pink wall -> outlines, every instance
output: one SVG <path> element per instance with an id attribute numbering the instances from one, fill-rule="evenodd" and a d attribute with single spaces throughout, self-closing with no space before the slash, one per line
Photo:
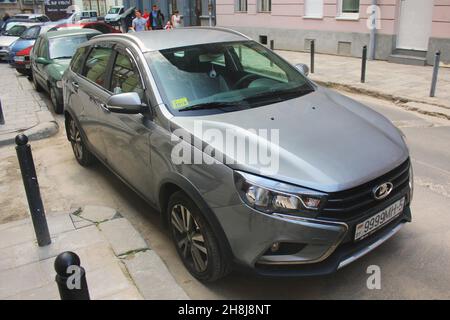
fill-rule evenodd
<path id="1" fill-rule="evenodd" d="M 371 0 L 360 0 L 360 18 L 357 20 L 342 20 L 336 19 L 338 10 L 337 7 L 338 0 L 324 0 L 324 15 L 322 19 L 318 19 L 304 18 L 304 6 L 305 0 L 272 0 L 272 13 L 257 13 L 257 0 L 248 0 L 248 9 L 247 13 L 234 13 L 235 0 L 217 0 L 216 4 L 217 8 L 217 17 L 218 25 L 224 26 L 259 27 L 266 26 L 291 29 L 300 28 L 307 30 L 327 30 L 349 32 L 370 33 L 366 26 L 367 20 L 366 8 L 370 5 Z M 393 34 L 395 30 L 395 5 L 397 0 L 379 0 L 381 12 L 381 28 L 380 32 L 388 34 Z"/>
<path id="2" fill-rule="evenodd" d="M 257 0 L 248 0 L 248 13 L 235 13 L 235 0 L 216 0 L 217 10 L 217 21 L 219 26 L 240 27 L 266 27 L 291 29 L 300 28 L 306 30 L 314 30 L 369 33 L 367 26 L 367 15 L 366 11 L 372 0 L 360 0 L 360 10 L 359 19 L 355 20 L 342 20 L 336 17 L 338 13 L 338 0 L 324 0 L 324 13 L 323 18 L 319 19 L 304 18 L 304 7 L 305 0 L 272 0 L 272 13 L 257 13 Z M 434 6 L 432 30 L 432 37 L 450 38 L 450 0 L 423 0 L 426 1 L 434 1 Z M 381 29 L 377 32 L 391 35 L 396 34 L 397 26 L 398 8 L 400 0 L 377 0 L 381 11 Z"/>
<path id="3" fill-rule="evenodd" d="M 450 38 L 450 0 L 434 0 L 433 20 L 432 27 L 432 37 L 441 38 Z"/>

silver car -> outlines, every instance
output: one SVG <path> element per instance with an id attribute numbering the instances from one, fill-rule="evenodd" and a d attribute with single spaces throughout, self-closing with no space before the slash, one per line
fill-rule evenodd
<path id="1" fill-rule="evenodd" d="M 160 212 L 170 231 L 177 251 L 187 269 L 197 278 L 204 281 L 215 281 L 238 266 L 265 275 L 309 276 L 332 273 L 369 252 L 391 237 L 406 223 L 411 221 L 412 169 L 404 136 L 383 116 L 353 100 L 315 84 L 307 78 L 305 65 L 293 66 L 270 50 L 239 33 L 222 28 L 184 28 L 174 30 L 96 36 L 79 48 L 63 78 L 66 131 L 77 161 L 86 167 L 97 158 Z"/>

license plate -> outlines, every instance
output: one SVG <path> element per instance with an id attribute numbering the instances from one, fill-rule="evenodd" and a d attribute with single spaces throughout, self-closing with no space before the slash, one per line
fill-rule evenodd
<path id="1" fill-rule="evenodd" d="M 355 240 L 360 240 L 365 237 L 369 235 L 369 234 L 385 225 L 394 219 L 399 216 L 399 215 L 403 210 L 404 205 L 405 201 L 405 198 L 402 198 L 385 209 L 362 222 L 357 225 L 355 235 Z"/>
<path id="2" fill-rule="evenodd" d="M 14 61 L 18 61 L 21 62 L 25 61 L 25 57 L 21 56 L 16 56 L 15 58 L 14 56 Z"/>
<path id="3" fill-rule="evenodd" d="M 26 69 L 30 69 L 31 67 L 31 65 L 30 64 L 26 64 L 25 67 Z"/>

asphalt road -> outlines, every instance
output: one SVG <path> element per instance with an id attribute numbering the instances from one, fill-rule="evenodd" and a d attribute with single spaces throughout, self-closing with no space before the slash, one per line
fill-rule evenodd
<path id="1" fill-rule="evenodd" d="M 411 152 L 415 175 L 415 192 L 412 206 L 413 222 L 405 226 L 397 235 L 368 255 L 330 276 L 311 278 L 263 278 L 245 274 L 235 273 L 214 284 L 202 284 L 189 275 L 180 261 L 167 233 L 162 227 L 157 213 L 100 164 L 88 169 L 80 167 L 73 158 L 71 149 L 64 135 L 62 116 L 57 117 L 62 129 L 56 137 L 32 143 L 41 191 L 47 210 L 67 210 L 88 204 L 108 205 L 116 208 L 128 218 L 161 257 L 179 283 L 193 299 L 385 299 L 399 298 L 410 299 L 422 298 L 429 299 L 450 298 L 450 121 L 425 116 L 404 110 L 388 102 L 361 96 L 352 96 L 387 116 L 406 134 Z M 28 210 L 13 146 L 0 148 L 0 189 L 2 193 L 2 205 L 0 209 L 0 223 L 22 218 Z M 381 289 L 368 290 L 366 283 L 368 278 L 367 268 L 372 265 L 380 266 L 381 273 Z"/>

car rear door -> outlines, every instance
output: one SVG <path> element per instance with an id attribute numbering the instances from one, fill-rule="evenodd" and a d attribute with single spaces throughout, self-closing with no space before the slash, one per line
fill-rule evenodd
<path id="1" fill-rule="evenodd" d="M 109 76 L 109 70 L 113 51 L 111 43 L 96 43 L 89 51 L 84 61 L 83 72 L 79 75 L 74 77 L 72 86 L 76 87 L 77 93 L 77 98 L 81 107 L 79 114 L 79 121 L 88 141 L 89 145 L 94 153 L 103 160 L 106 160 L 106 151 L 102 136 L 100 133 L 100 125 L 105 111 L 104 106 L 111 95 L 108 90 Z"/>
<path id="2" fill-rule="evenodd" d="M 122 114 L 109 112 L 105 110 L 103 112 L 101 128 L 107 153 L 107 162 L 113 169 L 117 173 L 139 192 L 150 200 L 152 193 L 152 173 L 150 161 L 150 136 L 152 129 L 155 125 L 147 113 L 141 114 Z M 142 69 L 138 64 L 130 50 L 116 45 L 111 72 L 111 77 L 110 91 L 116 94 L 130 92 L 137 92 L 143 102 L 149 105 L 151 104 L 147 95 Z"/>

